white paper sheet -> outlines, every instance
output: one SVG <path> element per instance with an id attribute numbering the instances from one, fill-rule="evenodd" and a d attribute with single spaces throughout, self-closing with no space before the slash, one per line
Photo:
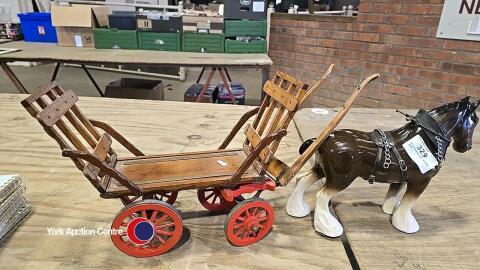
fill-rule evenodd
<path id="1" fill-rule="evenodd" d="M 439 165 L 437 160 L 430 151 L 426 145 L 424 141 L 420 135 L 417 135 L 402 145 L 405 150 L 412 160 L 416 163 L 420 170 L 422 174 L 424 174 Z"/>
<path id="2" fill-rule="evenodd" d="M 82 37 L 80 35 L 76 35 L 74 36 L 75 40 L 76 47 L 83 47 Z"/>
<path id="3" fill-rule="evenodd" d="M 265 2 L 261 1 L 263 2 L 257 2 L 259 1 L 255 2 L 254 0 L 253 4 L 253 8 L 252 8 L 253 10 L 251 11 L 256 12 L 265 12 Z"/>

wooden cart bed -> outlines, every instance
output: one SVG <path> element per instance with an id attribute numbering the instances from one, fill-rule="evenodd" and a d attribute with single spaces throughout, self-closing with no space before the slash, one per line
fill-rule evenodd
<path id="1" fill-rule="evenodd" d="M 145 192 L 174 191 L 185 189 L 196 189 L 217 186 L 225 186 L 229 185 L 229 181 L 243 163 L 247 157 L 243 149 L 231 149 L 227 150 L 218 150 L 206 152 L 198 152 L 145 156 L 122 158 L 117 160 L 115 167 L 118 170 L 132 182 L 144 189 Z M 108 196 L 116 197 L 131 193 L 131 191 L 116 181 L 111 181 L 107 187 Z M 261 175 L 256 172 L 254 168 L 249 167 L 241 177 L 238 184 L 252 182 L 263 179 Z"/>

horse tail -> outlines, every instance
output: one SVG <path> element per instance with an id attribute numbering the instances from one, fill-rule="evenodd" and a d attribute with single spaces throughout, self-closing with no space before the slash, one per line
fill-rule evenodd
<path id="1" fill-rule="evenodd" d="M 309 139 L 302 143 L 302 144 L 299 149 L 299 153 L 300 155 L 304 153 L 309 146 L 315 141 L 315 138 L 310 138 L 312 139 Z"/>

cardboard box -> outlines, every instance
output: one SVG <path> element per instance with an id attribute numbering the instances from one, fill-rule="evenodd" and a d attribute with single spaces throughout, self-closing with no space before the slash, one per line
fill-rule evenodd
<path id="1" fill-rule="evenodd" d="M 164 100 L 164 88 L 163 84 L 161 80 L 153 80 L 133 78 L 123 78 L 111 82 L 106 86 L 105 91 L 105 96 L 115 98 L 139 99 L 160 100 Z"/>
<path id="2" fill-rule="evenodd" d="M 224 30 L 224 17 L 201 16 L 197 16 L 185 15 L 182 18 L 183 28 L 183 32 L 203 33 L 218 34 L 222 34 Z"/>
<path id="3" fill-rule="evenodd" d="M 93 27 L 104 27 L 108 26 L 108 19 L 109 9 L 104 6 L 73 5 L 71 6 L 52 6 L 52 23 L 56 28 L 59 46 L 74 47 L 94 47 Z"/>

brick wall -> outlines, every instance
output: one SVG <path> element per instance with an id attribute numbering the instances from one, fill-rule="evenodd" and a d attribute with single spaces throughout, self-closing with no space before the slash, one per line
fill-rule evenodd
<path id="1" fill-rule="evenodd" d="M 428 108 L 469 95 L 475 97 L 480 97 L 480 42 L 439 39 L 435 37 L 443 5 L 443 0 L 411 0 L 397 1 L 385 0 L 381 1 L 361 0 L 359 17 L 332 17 L 305 15 L 273 14 L 272 18 L 269 54 L 274 62 L 271 75 L 278 69 L 298 77 L 306 82 L 316 78 L 331 63 L 337 64 L 336 72 L 341 75 L 329 79 L 310 101 L 310 105 L 332 107 L 339 106 L 349 95 L 361 76 L 376 72 L 381 73 L 381 78 L 372 84 L 365 93 L 355 104 L 359 107 L 405 108 Z"/>

